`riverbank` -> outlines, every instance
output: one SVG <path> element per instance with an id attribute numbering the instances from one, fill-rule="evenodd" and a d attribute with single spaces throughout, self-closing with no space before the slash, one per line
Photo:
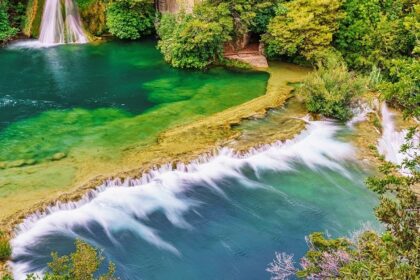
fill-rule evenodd
<path id="1" fill-rule="evenodd" d="M 287 83 L 301 81 L 309 69 L 283 63 L 273 63 L 268 71 L 270 75 L 266 94 L 258 98 L 216 114 L 209 117 L 205 117 L 188 125 L 175 127 L 159 135 L 157 141 L 148 145 L 133 146 L 123 151 L 122 161 L 113 161 L 111 157 L 107 163 L 99 163 L 85 162 L 79 168 L 73 184 L 58 189 L 43 191 L 22 203 L 15 203 L 12 198 L 7 204 L 14 207 L 13 211 L 4 211 L 10 214 L 1 216 L 1 228 L 5 231 L 10 233 L 14 226 L 30 214 L 42 210 L 57 201 L 67 201 L 76 200 L 83 196 L 86 192 L 102 184 L 106 179 L 113 178 L 137 177 L 154 167 L 159 165 L 177 161 L 188 162 L 202 154 L 211 152 L 216 148 L 223 145 L 240 134 L 231 128 L 243 119 L 259 116 L 263 116 L 268 109 L 281 106 L 291 93 L 292 87 Z M 42 164 L 46 171 L 52 172 L 67 162 L 47 162 Z"/>

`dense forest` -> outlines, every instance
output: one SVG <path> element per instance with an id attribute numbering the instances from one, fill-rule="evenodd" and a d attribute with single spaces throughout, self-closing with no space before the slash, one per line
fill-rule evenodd
<path id="1" fill-rule="evenodd" d="M 225 46 L 229 43 L 240 45 L 245 35 L 262 44 L 267 59 L 286 61 L 309 66 L 315 69 L 296 91 L 305 101 L 308 111 L 344 121 L 352 117 L 353 109 L 366 92 L 373 93 L 392 106 L 403 111 L 406 118 L 420 118 L 420 37 L 420 4 L 413 0 L 209 0 L 195 6 L 192 12 L 182 10 L 178 13 L 160 13 L 156 11 L 156 2 L 148 0 L 77 0 L 84 26 L 92 39 L 104 36 L 112 36 L 122 40 L 134 40 L 153 35 L 158 39 L 157 46 L 167 63 L 176 68 L 200 69 L 204 71 L 214 66 L 228 63 L 224 57 Z M 375 211 L 377 218 L 386 226 L 383 234 L 365 228 L 354 239 L 344 238 L 332 239 L 322 233 L 313 233 L 308 238 L 309 249 L 305 257 L 300 260 L 299 267 L 295 267 L 292 257 L 284 253 L 277 253 L 276 258 L 267 269 L 275 280 L 284 279 L 292 275 L 309 279 L 418 279 L 420 272 L 419 200 L 411 188 L 420 183 L 419 164 L 419 154 L 407 152 L 413 149 L 418 152 L 418 143 L 413 140 L 419 129 L 414 126 L 407 136 L 406 143 L 401 149 L 410 156 L 400 167 L 386 162 L 378 155 L 383 164 L 379 169 L 382 174 L 368 179 L 367 186 L 380 195 L 380 202 Z M 100 254 L 82 242 L 78 240 L 77 251 L 70 256 L 59 257 L 55 253 L 50 264 L 51 272 L 43 279 L 113 279 L 114 264 L 110 264 L 108 273 L 102 276 L 96 276 L 95 272 L 102 260 Z M 26 36 L 37 36 L 36 23 L 40 16 L 32 8 L 35 0 L 0 0 L 0 41 L 6 44 L 10 40 Z M 6 259 L 10 253 L 10 248 L 5 241 L 0 244 L 0 258 Z M 410 170 L 410 176 L 402 176 L 398 171 L 401 167 Z"/>

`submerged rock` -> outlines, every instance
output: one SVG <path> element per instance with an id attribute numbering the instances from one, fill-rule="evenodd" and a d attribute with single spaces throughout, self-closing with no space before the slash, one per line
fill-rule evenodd
<path id="1" fill-rule="evenodd" d="M 55 153 L 52 157 L 51 160 L 56 161 L 60 160 L 66 157 L 67 156 L 66 154 L 62 152 L 57 152 L 59 153 Z"/>

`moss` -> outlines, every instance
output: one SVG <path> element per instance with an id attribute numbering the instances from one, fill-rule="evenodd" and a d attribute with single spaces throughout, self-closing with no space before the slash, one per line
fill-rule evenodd
<path id="1" fill-rule="evenodd" d="M 106 23 L 106 5 L 104 1 L 98 0 L 78 0 L 77 3 L 79 7 L 81 17 L 84 27 L 86 31 L 95 36 L 100 36 L 104 34 L 107 30 Z"/>
<path id="2" fill-rule="evenodd" d="M 40 27 L 42 19 L 43 9 L 43 5 L 44 7 L 45 0 L 29 0 L 28 3 L 26 13 L 26 19 L 24 25 L 23 30 L 22 30 L 25 35 L 29 37 L 38 37 L 40 33 Z"/>
<path id="3" fill-rule="evenodd" d="M 6 235 L 2 232 L 0 232 L 0 261 L 5 261 L 9 259 L 10 257 L 12 252 L 10 244 L 9 245 L 9 240 Z"/>
<path id="4" fill-rule="evenodd" d="M 225 59 L 222 63 L 223 66 L 230 68 L 243 69 L 247 70 L 252 69 L 252 66 L 249 64 L 248 63 L 237 60 L 231 59 Z"/>

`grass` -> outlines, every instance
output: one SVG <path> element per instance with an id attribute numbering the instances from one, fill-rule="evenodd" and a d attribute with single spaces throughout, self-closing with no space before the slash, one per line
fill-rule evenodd
<path id="1" fill-rule="evenodd" d="M 9 259 L 10 257 L 12 252 L 9 240 L 3 232 L 0 232 L 0 261 L 5 261 Z"/>

